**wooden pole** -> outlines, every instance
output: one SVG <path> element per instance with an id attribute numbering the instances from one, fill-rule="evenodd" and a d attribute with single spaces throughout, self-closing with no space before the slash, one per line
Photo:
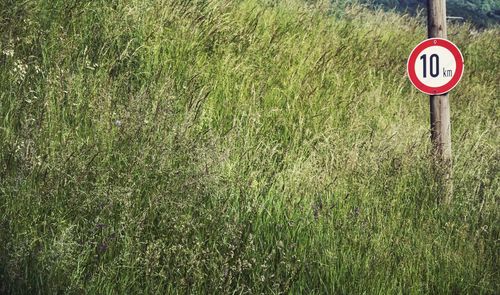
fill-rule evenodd
<path id="1" fill-rule="evenodd" d="M 448 94 L 443 95 L 430 95 L 430 102 L 431 137 L 434 153 L 440 172 L 440 174 L 444 181 L 444 186 L 446 191 L 444 195 L 445 202 L 451 201 L 452 187 L 451 179 L 452 175 L 452 161 L 451 138 L 450 107 Z M 446 9 L 446 0 L 428 0 L 428 38 L 447 38 Z"/>

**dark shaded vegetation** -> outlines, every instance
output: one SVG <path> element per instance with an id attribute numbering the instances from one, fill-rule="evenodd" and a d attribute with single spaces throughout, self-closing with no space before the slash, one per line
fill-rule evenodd
<path id="1" fill-rule="evenodd" d="M 500 24 L 500 1 L 496 0 L 447 0 L 447 15 L 454 17 L 461 17 L 470 22 L 481 28 Z M 395 9 L 399 11 L 415 14 L 419 11 L 425 9 L 428 0 L 361 0 L 361 2 L 369 4 L 375 7 L 379 7 L 381 6 L 386 9 Z"/>

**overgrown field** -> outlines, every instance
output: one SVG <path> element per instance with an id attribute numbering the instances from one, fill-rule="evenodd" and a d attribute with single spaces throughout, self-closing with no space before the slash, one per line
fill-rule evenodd
<path id="1" fill-rule="evenodd" d="M 0 294 L 158 294 L 181 293 L 216 294 L 324 294 L 500 294 L 499 138 L 500 58 L 500 31 L 497 27 L 478 33 L 465 26 L 449 28 L 449 38 L 461 48 L 466 62 L 463 80 L 451 94 L 454 175 L 454 193 L 451 205 L 440 204 L 443 187 L 437 180 L 430 160 L 428 97 L 415 90 L 406 77 L 406 60 L 412 48 L 427 36 L 424 24 L 414 19 L 383 12 L 371 12 L 355 6 L 343 8 L 313 1 L 229 0 L 44 0 L 30 1 L 2 0 L 0 4 Z"/>

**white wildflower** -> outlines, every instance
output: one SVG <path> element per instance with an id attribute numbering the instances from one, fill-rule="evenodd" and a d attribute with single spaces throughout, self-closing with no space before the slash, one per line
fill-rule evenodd
<path id="1" fill-rule="evenodd" d="M 10 57 L 14 56 L 14 50 L 12 49 L 5 49 L 1 52 L 8 57 Z"/>
<path id="2" fill-rule="evenodd" d="M 14 66 L 13 72 L 17 75 L 17 80 L 18 82 L 24 80 L 28 70 L 28 65 L 23 63 L 21 60 L 17 60 L 19 61 L 15 61 Z"/>

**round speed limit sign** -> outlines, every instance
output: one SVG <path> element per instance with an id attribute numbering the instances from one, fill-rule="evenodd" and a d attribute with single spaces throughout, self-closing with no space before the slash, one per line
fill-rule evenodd
<path id="1" fill-rule="evenodd" d="M 431 95 L 440 95 L 448 92 L 457 85 L 461 78 L 463 73 L 464 63 L 463 57 L 457 46 L 448 40 L 439 38 L 432 38 L 424 41 L 417 45 L 410 54 L 407 65 L 408 76 L 413 85 L 422 92 Z"/>

